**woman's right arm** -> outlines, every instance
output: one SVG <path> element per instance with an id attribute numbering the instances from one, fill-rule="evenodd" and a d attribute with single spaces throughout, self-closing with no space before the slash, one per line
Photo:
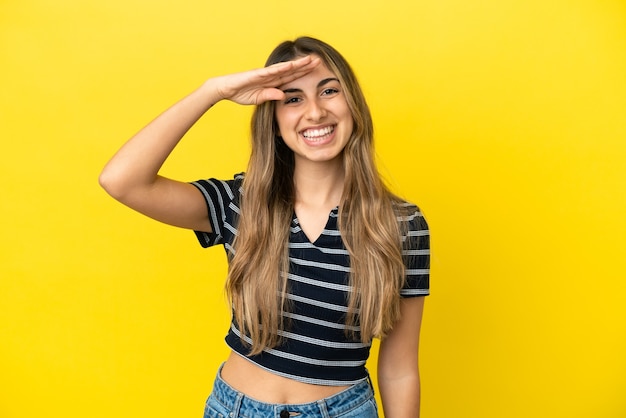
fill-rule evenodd
<path id="1" fill-rule="evenodd" d="M 229 100 L 241 104 L 259 104 L 268 100 L 281 100 L 285 95 L 277 87 L 300 77 L 309 72 L 319 64 L 319 59 L 308 57 L 255 70 L 209 79 L 199 88 L 165 111 L 130 139 L 111 159 L 104 168 L 99 179 L 101 186 L 113 197 L 122 203 L 152 218 L 171 225 L 202 231 L 211 232 L 211 228 L 208 220 L 206 202 L 197 189 L 190 184 L 162 177 L 158 173 L 162 165 L 187 131 L 198 121 L 201 116 L 220 100 Z"/>
<path id="2" fill-rule="evenodd" d="M 154 219 L 177 226 L 211 232 L 206 212 L 206 205 L 202 197 L 195 187 L 187 183 L 171 180 L 158 175 L 160 168 L 183 136 L 200 117 L 211 107 L 220 100 L 210 80 L 201 87 L 168 109 L 130 139 L 112 158 L 103 169 L 99 179 L 101 186 L 114 198 L 124 204 Z"/>

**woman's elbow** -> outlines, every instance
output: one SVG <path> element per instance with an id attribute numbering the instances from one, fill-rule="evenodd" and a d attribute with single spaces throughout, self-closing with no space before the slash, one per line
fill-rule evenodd
<path id="1" fill-rule="evenodd" d="M 126 186 L 122 176 L 109 166 L 106 166 L 102 171 L 98 177 L 99 185 L 110 195 L 117 200 L 122 200 L 125 194 Z"/>

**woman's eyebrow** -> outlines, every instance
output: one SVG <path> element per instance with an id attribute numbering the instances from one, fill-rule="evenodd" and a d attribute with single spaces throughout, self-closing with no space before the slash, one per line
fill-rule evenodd
<path id="1" fill-rule="evenodd" d="M 340 81 L 336 78 L 332 77 L 331 78 L 327 78 L 323 80 L 320 81 L 317 86 L 319 88 L 330 82 L 335 81 L 339 82 Z"/>
<path id="2" fill-rule="evenodd" d="M 336 78 L 332 77 L 321 80 L 317 85 L 317 89 L 329 83 L 330 82 L 335 81 L 339 82 L 340 81 Z M 290 88 L 282 90 L 285 93 L 297 93 L 302 92 L 302 90 L 298 88 Z"/>

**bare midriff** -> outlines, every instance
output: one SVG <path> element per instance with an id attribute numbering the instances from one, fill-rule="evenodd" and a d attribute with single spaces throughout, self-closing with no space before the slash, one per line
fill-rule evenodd
<path id="1" fill-rule="evenodd" d="M 221 378 L 230 386 L 249 397 L 265 403 L 282 404 L 297 404 L 313 402 L 337 394 L 350 386 L 329 386 L 309 384 L 282 377 L 265 370 L 232 351 L 221 371 Z"/>

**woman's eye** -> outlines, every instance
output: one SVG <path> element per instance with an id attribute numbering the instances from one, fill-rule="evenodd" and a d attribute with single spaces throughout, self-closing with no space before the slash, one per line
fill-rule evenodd
<path id="1" fill-rule="evenodd" d="M 323 90 L 322 94 L 325 95 L 329 95 L 334 94 L 339 92 L 339 90 L 335 88 L 328 88 L 324 90 Z"/>
<path id="2" fill-rule="evenodd" d="M 283 102 L 286 104 L 297 103 L 301 100 L 299 98 L 295 97 L 290 97 L 292 98 L 288 98 Z"/>

